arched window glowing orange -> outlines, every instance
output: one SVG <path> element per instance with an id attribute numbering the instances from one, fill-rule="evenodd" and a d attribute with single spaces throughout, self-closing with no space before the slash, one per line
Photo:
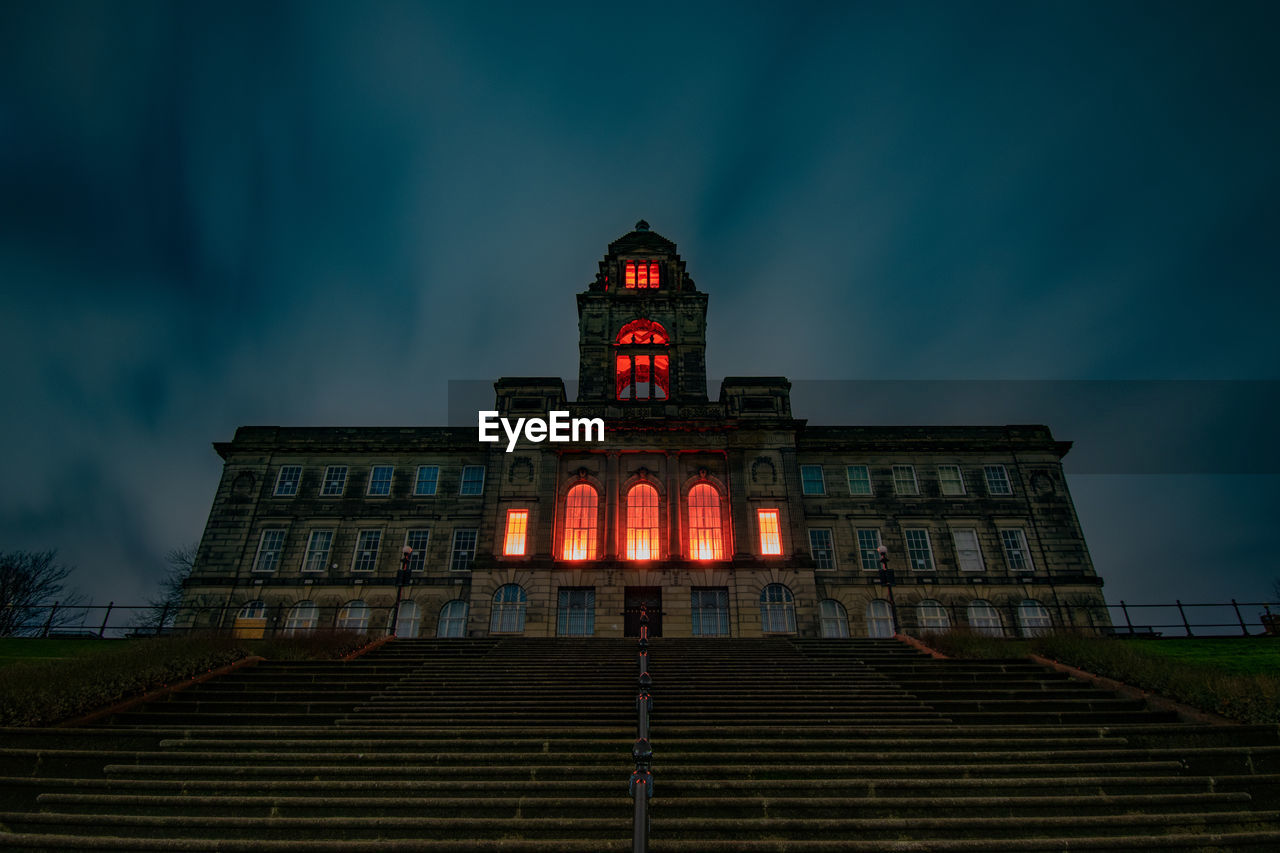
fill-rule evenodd
<path id="1" fill-rule="evenodd" d="M 663 400 L 668 398 L 670 382 L 669 357 L 667 350 L 669 339 L 665 330 L 659 323 L 641 318 L 632 321 L 623 326 L 615 340 L 619 348 L 616 358 L 616 394 L 618 400 Z"/>
<path id="2" fill-rule="evenodd" d="M 689 558 L 697 560 L 718 560 L 723 559 L 720 501 L 719 493 L 710 484 L 700 483 L 692 488 L 689 493 Z"/>
<path id="3" fill-rule="evenodd" d="M 645 483 L 638 483 L 630 489 L 627 495 L 627 535 L 626 558 L 630 560 L 647 560 L 659 558 L 658 493 L 654 487 Z"/>
<path id="4" fill-rule="evenodd" d="M 596 558 L 597 532 L 597 516 L 598 496 L 596 491 L 590 484 L 582 483 L 571 488 L 567 494 L 563 546 L 563 560 L 589 560 Z"/>

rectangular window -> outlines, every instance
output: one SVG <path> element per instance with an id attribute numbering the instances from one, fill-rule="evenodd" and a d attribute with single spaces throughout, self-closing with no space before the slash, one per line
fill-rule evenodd
<path id="1" fill-rule="evenodd" d="M 989 495 L 1012 495 L 1012 489 L 1004 465 L 989 465 L 984 467 L 985 474 Z"/>
<path id="2" fill-rule="evenodd" d="M 418 466 L 414 489 L 414 496 L 434 496 L 436 492 L 439 468 L 436 466 Z"/>
<path id="3" fill-rule="evenodd" d="M 984 567 L 977 532 L 973 529 L 956 529 L 952 531 L 957 555 L 958 566 L 961 571 L 983 571 Z"/>
<path id="4" fill-rule="evenodd" d="M 483 491 L 485 475 L 485 468 L 482 466 L 464 466 L 462 480 L 460 490 L 460 495 L 481 495 Z"/>
<path id="5" fill-rule="evenodd" d="M 304 572 L 323 572 L 328 568 L 329 558 L 333 540 L 333 530 L 313 530 L 309 537 L 306 556 L 303 567 Z"/>
<path id="6" fill-rule="evenodd" d="M 803 495 L 825 495 L 825 484 L 822 465 L 801 465 L 802 491 Z"/>
<path id="7" fill-rule="evenodd" d="M 694 637 L 729 637 L 728 588 L 703 588 L 693 587 L 691 591 L 692 631 Z"/>
<path id="8" fill-rule="evenodd" d="M 899 495 L 918 495 L 919 491 L 913 465 L 892 465 L 895 492 Z"/>
<path id="9" fill-rule="evenodd" d="M 321 496 L 343 496 L 347 474 L 347 466 L 328 466 L 326 470 L 321 492 Z"/>
<path id="10" fill-rule="evenodd" d="M 509 509 L 507 515 L 504 548 L 503 552 L 505 556 L 523 556 L 526 552 L 526 539 L 528 515 L 528 509 Z"/>
<path id="11" fill-rule="evenodd" d="M 906 540 L 908 563 L 911 569 L 917 571 L 929 571 L 935 569 L 931 551 L 928 530 L 916 528 L 904 530 Z"/>
<path id="12" fill-rule="evenodd" d="M 374 466 L 371 470 L 368 488 L 368 496 L 386 496 L 391 494 L 392 475 L 394 470 L 393 466 Z"/>
<path id="13" fill-rule="evenodd" d="M 377 559 L 381 538 L 381 530 L 370 530 L 366 529 L 359 532 L 352 568 L 352 572 L 372 572 L 376 567 Z"/>
<path id="14" fill-rule="evenodd" d="M 872 488 L 867 465 L 852 465 L 847 467 L 847 474 L 848 486 L 850 495 L 873 495 Z"/>
<path id="15" fill-rule="evenodd" d="M 456 529 L 454 534 L 450 568 L 455 571 L 465 571 L 470 570 L 475 555 L 477 534 L 476 529 Z"/>
<path id="16" fill-rule="evenodd" d="M 260 540 L 260 544 L 254 566 L 254 571 L 261 572 L 273 572 L 278 565 L 284 542 L 285 534 L 284 529 L 269 529 L 263 531 Z"/>
<path id="17" fill-rule="evenodd" d="M 950 496 L 965 495 L 965 489 L 961 470 L 958 465 L 940 465 L 938 468 L 941 494 Z"/>
<path id="18" fill-rule="evenodd" d="M 1021 529 L 1006 529 L 1001 531 L 1001 536 L 1009 568 L 1016 572 L 1029 572 L 1033 570 L 1024 534 Z"/>
<path id="19" fill-rule="evenodd" d="M 593 588 L 579 589 L 569 589 L 561 588 L 558 597 L 557 636 L 592 636 L 594 631 L 595 592 Z"/>
<path id="20" fill-rule="evenodd" d="M 281 466 L 274 492 L 274 496 L 293 496 L 297 494 L 302 470 L 302 466 Z"/>
<path id="21" fill-rule="evenodd" d="M 758 509 L 758 517 L 760 536 L 760 547 L 762 555 L 781 555 L 782 551 L 780 540 L 779 511 L 775 509 Z"/>
<path id="22" fill-rule="evenodd" d="M 878 549 L 881 543 L 880 535 L 878 529 L 857 529 L 857 534 L 860 562 L 863 570 L 872 571 L 878 571 L 880 567 Z"/>
<path id="23" fill-rule="evenodd" d="M 623 354 L 616 357 L 615 383 L 617 400 L 630 400 L 667 399 L 668 395 L 670 372 L 669 368 L 670 356 L 663 354 Z"/>
<path id="24" fill-rule="evenodd" d="M 628 289 L 651 289 L 659 287 L 659 264 L 655 262 L 635 261 L 625 261 L 624 272 L 624 287 Z"/>
<path id="25" fill-rule="evenodd" d="M 429 542 L 430 529 L 407 530 L 405 544 L 413 549 L 408 565 L 410 571 L 424 571 Z"/>
<path id="26" fill-rule="evenodd" d="M 828 529 L 809 529 L 809 536 L 812 556 L 817 569 L 831 570 L 835 568 L 835 562 L 832 532 Z"/>

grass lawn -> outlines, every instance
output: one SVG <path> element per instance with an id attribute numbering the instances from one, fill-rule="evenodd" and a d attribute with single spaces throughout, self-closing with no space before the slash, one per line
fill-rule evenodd
<path id="1" fill-rule="evenodd" d="M 1056 633 L 1020 640 L 995 639 L 963 630 L 954 630 L 923 638 L 936 649 L 956 658 L 982 658 L 1005 657 L 1034 653 L 1152 691 L 1186 703 L 1245 723 L 1280 724 L 1280 640 L 1273 638 L 1206 638 L 1124 639 Z"/>
<path id="2" fill-rule="evenodd" d="M 1132 646 L 1146 653 L 1181 663 L 1210 666 L 1223 673 L 1246 673 L 1280 675 L 1280 640 L 1272 638 L 1242 638 L 1224 639 L 1146 639 L 1124 640 L 1125 645 Z"/>
<path id="3" fill-rule="evenodd" d="M 98 654 L 104 651 L 121 649 L 123 644 L 131 641 L 81 638 L 38 639 L 30 638 L 2 638 L 0 642 L 0 667 L 23 661 L 63 660 Z"/>

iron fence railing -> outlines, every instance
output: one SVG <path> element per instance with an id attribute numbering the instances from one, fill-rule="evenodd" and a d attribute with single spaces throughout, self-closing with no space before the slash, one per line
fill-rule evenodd
<path id="1" fill-rule="evenodd" d="M 466 607 L 447 613 L 427 613 L 408 598 L 397 608 L 393 602 L 374 604 L 351 602 L 341 605 L 308 604 L 302 611 L 293 604 L 255 604 L 250 608 L 225 602 L 186 603 L 179 606 L 63 603 L 57 602 L 33 605 L 0 605 L 0 636 L 48 637 L 52 636 L 115 637 L 184 633 L 225 634 L 250 638 L 323 631 L 351 631 L 361 633 L 390 633 L 394 629 L 398 636 L 464 637 L 468 634 Z M 1280 636 L 1280 601 L 1241 601 L 1232 598 L 1224 602 L 1190 602 L 1179 600 L 1167 603 L 1043 602 L 1051 630 L 1073 630 L 1095 635 L 1193 637 Z M 1003 627 L 974 629 L 987 633 L 1019 636 L 1044 630 L 1046 626 L 1025 624 L 1013 599 L 998 606 Z M 893 609 L 897 622 L 907 634 L 926 631 L 912 612 L 918 603 L 897 600 Z M 857 614 L 851 612 L 850 632 L 855 635 L 887 636 L 888 627 L 870 620 L 859 626 Z M 951 626 L 969 625 L 966 602 L 943 602 Z"/>
<path id="2" fill-rule="evenodd" d="M 424 612 L 407 599 L 397 608 L 394 604 L 324 605 L 314 604 L 300 611 L 287 604 L 263 605 L 251 609 L 229 604 L 142 605 L 55 603 L 34 605 L 0 605 L 0 636 L 37 637 L 87 637 L 112 638 L 196 633 L 233 635 L 248 639 L 324 631 L 338 631 L 362 633 L 396 631 L 398 636 L 417 636 L 424 623 Z M 433 614 L 432 634 L 464 637 L 465 621 L 447 617 L 439 619 Z"/>
<path id="3" fill-rule="evenodd" d="M 1184 602 L 1176 599 L 1172 604 L 1133 604 L 1122 600 L 1117 604 L 1106 605 L 1111 617 L 1112 633 L 1116 635 L 1161 635 L 1170 634 L 1187 637 L 1202 636 L 1233 636 L 1280 635 L 1280 602 L 1242 602 L 1232 599 L 1227 602 Z"/>

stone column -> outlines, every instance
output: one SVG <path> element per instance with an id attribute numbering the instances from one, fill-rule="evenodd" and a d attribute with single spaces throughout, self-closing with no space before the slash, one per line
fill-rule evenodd
<path id="1" fill-rule="evenodd" d="M 605 527 L 602 533 L 603 557 L 607 560 L 615 560 L 618 554 L 619 504 L 619 454 L 615 451 L 608 451 L 605 468 L 604 484 L 606 501 L 605 514 Z"/>
<path id="2" fill-rule="evenodd" d="M 730 503 L 734 557 L 748 557 L 752 554 L 751 541 L 751 528 L 748 511 L 746 453 L 740 449 L 730 449 L 727 455 L 726 473 L 728 482 L 728 499 Z"/>
<path id="3" fill-rule="evenodd" d="M 550 500 L 545 504 L 539 506 L 538 519 L 532 542 L 534 555 L 546 559 L 553 557 L 554 535 L 554 527 L 559 497 L 560 465 L 560 455 L 555 452 L 544 451 L 540 455 L 541 472 L 538 481 L 539 493 L 543 496 L 550 495 Z"/>

